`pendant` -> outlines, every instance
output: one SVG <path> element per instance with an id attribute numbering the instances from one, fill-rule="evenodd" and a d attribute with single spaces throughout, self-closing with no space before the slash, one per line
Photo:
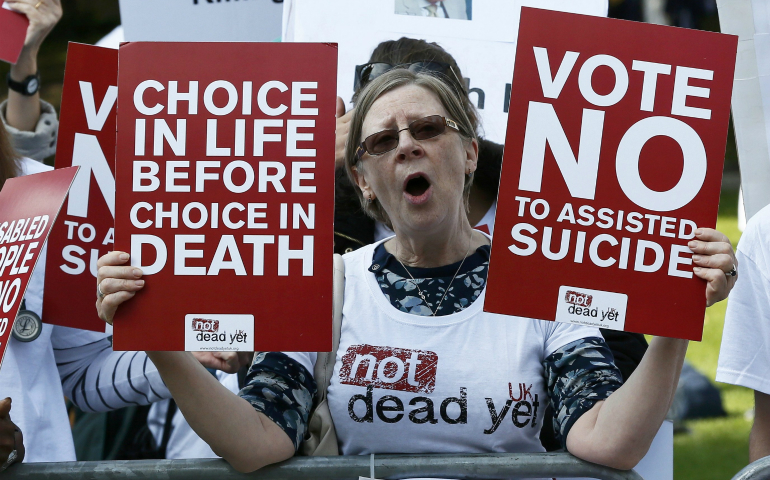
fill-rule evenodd
<path id="1" fill-rule="evenodd" d="M 42 331 L 42 322 L 39 316 L 35 312 L 28 310 L 20 310 L 14 323 L 12 334 L 15 339 L 22 342 L 29 342 L 33 341 L 39 337 Z"/>

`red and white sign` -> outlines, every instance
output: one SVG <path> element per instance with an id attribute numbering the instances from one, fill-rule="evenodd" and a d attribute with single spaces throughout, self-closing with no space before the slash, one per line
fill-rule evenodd
<path id="1" fill-rule="evenodd" d="M 4 356 L 8 341 L 10 336 L 30 278 L 40 254 L 79 167 L 73 167 L 13 178 L 6 181 L 0 193 L 0 365 Z"/>
<path id="2" fill-rule="evenodd" d="M 29 22 L 25 15 L 11 11 L 3 1 L 0 1 L 0 60 L 15 64 L 23 47 Z"/>
<path id="3" fill-rule="evenodd" d="M 705 305 L 705 282 L 693 276 L 691 253 L 687 245 L 697 227 L 714 227 L 716 223 L 738 37 L 713 33 L 526 8 L 522 11 L 500 189 L 485 308 L 490 312 L 695 340 L 701 339 Z"/>
<path id="4" fill-rule="evenodd" d="M 96 276 L 96 264 L 99 257 L 113 250 L 114 233 L 115 151 L 118 54 L 116 50 L 70 42 L 67 56 L 56 158 L 56 168 L 80 166 L 80 170 L 74 181 L 72 191 L 65 203 L 60 219 L 54 226 L 49 238 L 46 265 L 44 307 L 46 323 L 104 332 L 106 323 L 98 317 L 94 308 Z"/>
<path id="5" fill-rule="evenodd" d="M 337 50 L 335 44 L 225 43 L 134 43 L 122 44 L 119 55 L 115 248 L 131 254 L 131 264 L 142 268 L 147 283 L 141 292 L 119 309 L 114 328 L 115 350 L 232 350 L 328 351 L 331 346 L 335 99 Z M 219 332 L 199 336 L 192 323 L 197 317 L 219 322 Z"/>

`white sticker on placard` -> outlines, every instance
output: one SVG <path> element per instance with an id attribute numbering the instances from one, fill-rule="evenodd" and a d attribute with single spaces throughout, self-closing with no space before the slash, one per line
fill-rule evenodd
<path id="1" fill-rule="evenodd" d="M 560 322 L 591 326 L 615 330 L 624 330 L 628 296 L 624 294 L 566 286 L 560 286 L 555 321 Z"/>
<path id="2" fill-rule="evenodd" d="M 254 351 L 254 316 L 245 314 L 187 314 L 185 318 L 185 351 Z"/>

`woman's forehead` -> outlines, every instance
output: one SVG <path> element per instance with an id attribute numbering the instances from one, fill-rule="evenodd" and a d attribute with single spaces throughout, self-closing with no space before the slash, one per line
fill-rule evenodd
<path id="1" fill-rule="evenodd" d="M 446 117 L 446 111 L 437 95 L 427 88 L 413 84 L 396 88 L 380 96 L 372 105 L 367 113 L 362 126 L 363 132 L 375 132 L 383 129 L 398 126 L 402 128 L 415 119 L 438 114 Z"/>

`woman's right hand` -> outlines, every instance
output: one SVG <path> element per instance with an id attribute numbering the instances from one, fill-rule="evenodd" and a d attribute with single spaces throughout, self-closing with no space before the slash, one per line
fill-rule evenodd
<path id="1" fill-rule="evenodd" d="M 96 306 L 99 317 L 112 325 L 115 313 L 120 305 L 134 296 L 136 292 L 143 288 L 145 282 L 141 278 L 143 273 L 139 268 L 126 265 L 130 257 L 128 253 L 117 251 L 113 251 L 101 257 L 97 263 L 97 299 Z"/>

